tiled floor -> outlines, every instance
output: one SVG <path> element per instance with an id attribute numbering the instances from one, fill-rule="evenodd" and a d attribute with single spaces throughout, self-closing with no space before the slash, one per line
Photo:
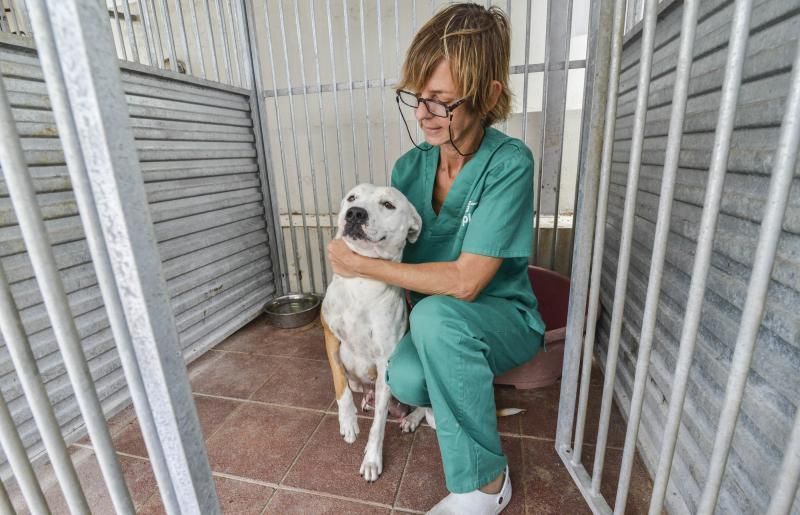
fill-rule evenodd
<path id="1" fill-rule="evenodd" d="M 233 514 L 379 514 L 424 512 L 446 494 L 435 432 L 423 425 L 413 434 L 402 434 L 396 421 L 390 420 L 384 447 L 384 472 L 378 481 L 368 485 L 358 473 L 370 421 L 366 416 L 359 419 L 361 432 L 355 444 L 349 446 L 339 437 L 332 382 L 318 322 L 296 330 L 276 330 L 259 318 L 189 366 L 199 416 L 223 512 Z M 497 406 L 525 408 L 524 414 L 500 419 L 503 444 L 510 463 L 514 494 L 506 513 L 553 514 L 590 513 L 554 449 L 559 389 L 557 384 L 544 389 L 520 391 L 507 387 L 497 387 Z M 133 410 L 129 408 L 115 417 L 109 424 L 138 513 L 164 513 Z M 95 513 L 113 513 L 87 439 L 72 447 L 81 479 Z M 615 407 L 612 418 L 602 492 L 610 500 L 615 493 L 625 427 Z M 651 482 L 637 456 L 627 513 L 645 513 Z M 591 465 L 602 380 L 593 378 L 584 461 Z M 56 486 L 45 492 L 57 514 L 66 508 Z"/>

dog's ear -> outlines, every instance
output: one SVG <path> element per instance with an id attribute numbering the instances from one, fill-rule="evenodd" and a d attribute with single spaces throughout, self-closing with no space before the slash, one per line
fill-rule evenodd
<path id="1" fill-rule="evenodd" d="M 422 223 L 420 215 L 417 212 L 412 206 L 411 209 L 411 222 L 407 234 L 407 241 L 414 244 L 417 240 L 421 231 L 421 227 Z"/>

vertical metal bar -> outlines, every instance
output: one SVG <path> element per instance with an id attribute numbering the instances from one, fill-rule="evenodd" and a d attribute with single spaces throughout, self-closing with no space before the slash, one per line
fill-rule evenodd
<path id="1" fill-rule="evenodd" d="M 283 0 L 279 0 L 279 18 L 283 48 L 285 70 L 288 87 L 288 96 L 290 115 L 290 123 L 293 145 L 293 150 L 296 168 L 295 171 L 299 196 L 300 212 L 303 225 L 303 231 L 307 260 L 309 271 L 311 292 L 316 292 L 314 266 L 312 256 L 309 229 L 306 214 L 304 194 L 301 177 L 302 173 L 297 141 L 295 123 L 295 115 L 293 101 L 291 72 L 290 74 L 287 39 L 285 27 Z M 290 211 L 289 215 L 291 218 L 292 214 Z"/>
<path id="2" fill-rule="evenodd" d="M 358 170 L 358 159 L 356 143 L 355 115 L 354 98 L 354 90 L 352 68 L 351 56 L 350 33 L 348 20 L 349 18 L 349 12 L 347 0 L 343 0 L 343 17 L 345 28 L 345 40 L 348 76 L 348 80 L 350 107 L 351 122 L 353 145 L 353 166 L 355 181 L 355 185 L 360 182 Z"/>
<path id="3" fill-rule="evenodd" d="M 377 8 L 378 40 L 380 71 L 380 85 L 381 115 L 383 143 L 383 156 L 385 176 L 385 181 L 386 185 L 390 185 L 390 174 L 388 165 L 387 154 L 388 144 L 386 128 L 385 95 L 386 96 L 385 86 L 384 57 L 382 23 L 383 19 L 381 5 L 381 0 L 376 0 Z"/>
<path id="4" fill-rule="evenodd" d="M 619 88 L 619 76 L 621 61 L 625 0 L 615 0 L 612 18 L 611 45 L 604 127 L 600 165 L 600 174 L 595 223 L 589 294 L 589 303 L 586 320 L 583 350 L 581 378 L 574 438 L 572 462 L 575 466 L 581 463 L 583 442 L 588 402 L 592 357 L 599 306 L 599 300 L 609 187 Z M 557 439 L 567 443 L 571 429 L 571 414 L 574 409 L 574 397 L 572 381 L 577 381 L 578 351 L 576 347 L 570 358 L 570 373 L 571 381 L 567 386 L 562 386 Z M 570 304 L 570 316 L 575 310 L 583 312 L 585 305 Z M 573 274 L 581 265 L 581 272 L 587 268 L 580 261 L 573 261 Z M 599 30 L 605 32 L 607 24 L 601 22 Z M 570 333 L 577 339 L 581 337 L 578 331 Z M 577 317 L 583 313 L 573 313 Z M 576 330 L 579 325 L 576 319 Z M 568 364 L 565 358 L 565 369 Z"/>
<path id="5" fill-rule="evenodd" d="M 203 47 L 200 36 L 198 20 L 196 8 L 194 0 L 188 0 L 193 28 L 193 32 L 195 37 L 195 43 L 197 48 L 200 67 L 200 72 L 203 78 L 208 78 L 205 68 Z M 189 55 L 188 48 L 187 50 L 187 55 Z"/>
<path id="6" fill-rule="evenodd" d="M 511 12 L 511 7 L 512 3 L 511 0 L 507 0 L 506 3 L 505 13 L 509 21 L 509 25 L 510 27 L 512 23 Z M 507 134 L 508 132 L 508 116 L 503 122 L 503 132 Z"/>
<path id="7" fill-rule="evenodd" d="M 412 41 L 414 36 L 416 35 L 418 27 L 417 18 L 417 0 L 413 0 L 412 5 Z M 420 140 L 420 128 L 419 123 L 414 123 L 415 133 L 415 142 Z"/>
<path id="8" fill-rule="evenodd" d="M 367 67 L 365 30 L 364 15 L 364 0 L 360 0 L 359 5 L 359 16 L 361 32 L 362 62 L 364 77 L 364 105 L 365 109 L 364 113 L 365 117 L 367 141 L 368 169 L 370 183 L 374 183 L 373 171 L 372 142 L 370 122 L 369 103 L 369 79 Z"/>
<path id="9" fill-rule="evenodd" d="M 791 84 L 788 94 L 782 126 L 771 176 L 770 190 L 768 195 L 748 288 L 726 388 L 726 392 L 716 434 L 706 483 L 700 500 L 698 513 L 712 513 L 715 507 L 738 417 L 755 346 L 757 334 L 764 314 L 766 298 L 779 240 L 783 229 L 782 221 L 785 213 L 800 145 L 800 45 L 794 62 Z"/>
<path id="10" fill-rule="evenodd" d="M 324 128 L 326 125 L 323 107 L 323 98 L 321 86 L 320 57 L 318 49 L 316 19 L 315 4 L 314 0 L 309 0 L 309 6 L 311 22 L 311 30 L 316 76 L 316 81 L 320 88 L 318 95 L 318 107 L 320 122 L 320 126 Z M 324 174 L 326 187 L 329 225 L 332 231 L 333 236 L 336 225 L 333 215 L 334 206 L 331 193 L 330 176 L 330 172 L 328 162 L 328 154 L 325 139 L 325 131 L 323 128 L 321 135 Z M 323 270 L 326 269 L 324 261 L 322 264 Z M 333 86 L 335 92 L 336 86 L 334 79 Z M 325 285 L 327 287 L 327 279 Z"/>
<path id="11" fill-rule="evenodd" d="M 338 90 L 334 44 L 332 22 L 332 17 L 330 0 L 326 0 L 326 14 L 328 33 L 328 45 L 330 54 L 333 90 L 335 122 L 336 126 L 337 152 L 337 158 L 339 170 L 340 194 L 340 199 L 344 197 L 346 191 L 344 175 L 344 169 L 342 160 L 343 154 L 340 121 Z M 335 235 L 336 228 L 332 227 L 332 235 Z M 336 207 L 338 212 L 338 204 Z"/>
<path id="12" fill-rule="evenodd" d="M 174 492 L 169 484 L 169 476 L 164 455 L 149 405 L 119 296 L 115 286 L 115 279 L 103 237 L 77 135 L 77 129 L 71 112 L 64 78 L 59 62 L 51 26 L 44 14 L 45 8 L 40 6 L 43 0 L 30 0 L 33 6 L 31 21 L 35 29 L 38 54 L 47 76 L 46 83 L 56 121 L 60 129 L 59 134 L 70 174 L 72 186 L 78 204 L 99 284 L 123 369 L 136 410 L 142 433 L 159 485 L 169 487 L 162 491 L 162 501 L 172 512 L 178 508 Z"/>
<path id="13" fill-rule="evenodd" d="M 80 337 L 75 326 L 49 239 L 36 198 L 36 194 L 15 126 L 4 85 L 0 85 L 0 149 L 0 158 L 11 199 L 51 324 L 74 392 L 91 437 L 102 473 L 107 483 L 115 509 L 122 513 L 133 513 L 133 506 L 116 456 L 89 368 L 84 355 Z M 95 13 L 99 15 L 99 5 L 92 3 Z M 108 19 L 100 21 L 107 29 Z"/>
<path id="14" fill-rule="evenodd" d="M 88 507 L 68 451 L 61 434 L 59 426 L 40 376 L 39 371 L 16 305 L 11 293 L 3 267 L 0 264 L 0 328 L 16 373 L 30 408 L 49 458 L 70 510 L 74 513 L 89 513 Z M 2 144 L 9 144 L 10 139 L 4 136 Z M 4 86 L 0 83 L 0 88 L 5 92 Z M 0 127 L 4 133 L 6 127 Z M 8 170 L 4 162 L 3 169 Z"/>
<path id="15" fill-rule="evenodd" d="M 160 4 L 163 18 L 164 18 L 164 25 L 166 33 L 169 53 L 171 62 L 172 71 L 179 72 L 179 67 L 176 53 L 175 44 L 172 31 L 171 20 L 166 0 L 160 0 Z"/>
<path id="16" fill-rule="evenodd" d="M 262 72 L 255 12 L 252 0 L 243 0 L 239 7 L 243 9 L 241 16 L 242 25 L 248 37 L 245 41 L 244 50 L 247 76 L 247 81 L 251 88 L 250 109 L 254 120 L 253 125 L 257 152 L 263 204 L 267 227 L 270 258 L 275 274 L 278 296 L 289 292 L 288 264 L 280 221 L 279 205 L 275 189 L 276 180 L 271 168 L 270 144 L 267 138 L 268 128 L 263 93 L 264 89 L 263 84 L 264 77 Z"/>
<path id="17" fill-rule="evenodd" d="M 322 234 L 321 215 L 319 208 L 316 178 L 316 169 L 314 162 L 313 134 L 311 129 L 308 105 L 308 93 L 302 93 L 305 119 L 306 133 L 308 139 L 309 155 L 309 168 L 311 179 L 312 193 L 312 197 L 316 222 L 318 246 L 319 250 L 322 281 L 322 292 L 328 283 L 327 271 L 325 264 L 325 252 Z M 308 85 L 306 79 L 305 72 L 304 55 L 298 2 L 293 2 L 294 6 L 295 25 L 297 38 L 300 69 L 301 73 L 301 80 L 304 90 Z M 308 258 L 310 264 L 313 257 L 309 251 Z M 299 166 L 298 167 L 298 179 L 301 174 Z M 312 288 L 315 283 L 312 276 Z M 303 195 L 302 188 L 299 194 Z M 324 134 L 320 134 L 324 139 Z"/>
<path id="18" fill-rule="evenodd" d="M 539 153 L 537 157 L 538 170 L 536 174 L 535 195 L 535 218 L 531 258 L 532 264 L 539 265 L 539 254 L 538 250 L 541 228 L 541 208 L 543 177 L 545 170 L 544 164 L 546 160 L 545 151 L 545 141 L 548 128 L 549 110 L 550 105 L 548 95 L 552 46 L 553 16 L 554 4 L 563 5 L 563 1 L 553 0 L 548 0 L 547 7 L 547 21 L 546 28 L 542 99 L 541 100 L 541 115 Z M 528 59 L 526 56 L 525 75 L 526 80 L 528 76 L 527 63 Z M 561 91 L 562 95 L 566 95 L 566 91 Z M 528 97 L 526 93 L 524 102 Z M 560 141 L 554 143 L 561 145 Z M 527 108 L 524 113 L 527 115 Z"/>
<path id="19" fill-rule="evenodd" d="M 228 2 L 228 12 L 231 22 L 231 30 L 233 33 L 231 39 L 233 42 L 233 54 L 234 58 L 233 60 L 236 64 L 236 75 L 239 80 L 239 86 L 244 87 L 244 80 L 242 77 L 242 54 L 239 50 L 239 36 L 242 32 L 237 29 L 236 18 L 234 15 L 233 6 Z M 230 84 L 234 84 L 232 80 Z"/>
<path id="20" fill-rule="evenodd" d="M 209 2 L 211 0 L 204 0 L 205 7 L 211 41 L 212 68 L 214 72 L 216 81 L 221 82 L 221 78 L 218 65 L 217 50 L 217 46 L 214 34 L 210 7 Z"/>
<path id="21" fill-rule="evenodd" d="M 178 24 L 180 31 L 181 39 L 186 58 L 185 64 L 187 73 L 191 75 L 192 74 L 191 59 L 186 31 L 184 18 L 182 10 L 182 0 L 176 0 L 175 3 L 176 12 L 178 19 Z M 188 1 L 193 5 L 193 0 Z"/>
<path id="22" fill-rule="evenodd" d="M 77 132 L 117 286 L 160 442 L 163 446 L 172 486 L 182 513 L 219 513 L 219 508 L 182 355 L 173 315 L 170 306 L 136 152 L 119 70 L 108 52 L 108 33 L 102 30 L 97 5 L 89 0 L 49 0 L 50 19 L 72 111 L 82 113 L 75 119 Z"/>
<path id="23" fill-rule="evenodd" d="M 561 84 L 563 91 L 563 101 L 559 115 L 560 119 L 556 173 L 555 195 L 554 202 L 554 221 L 549 263 L 551 269 L 555 267 L 556 252 L 558 237 L 558 228 L 562 170 L 563 145 L 565 120 L 565 116 L 569 71 L 572 16 L 574 5 L 572 0 L 569 0 L 568 15 L 566 25 L 565 38 L 562 44 L 564 48 L 563 58 L 561 62 L 563 65 L 563 81 Z"/>
<path id="24" fill-rule="evenodd" d="M 638 186 L 641 164 L 654 46 L 658 0 L 646 0 L 646 13 L 643 27 L 635 114 L 632 141 L 621 232 L 621 237 L 609 340 L 607 354 L 600 418 L 592 478 L 592 490 L 596 495 L 600 492 L 611 411 L 613 403 L 613 393 L 627 287 L 628 273 L 632 244 Z"/>
<path id="25" fill-rule="evenodd" d="M 777 483 L 773 491 L 767 513 L 767 515 L 788 515 L 792 507 L 800 480 L 800 410 L 797 410 L 793 427 L 785 451 L 780 471 L 777 476 Z"/>
<path id="26" fill-rule="evenodd" d="M 123 1 L 123 5 L 124 13 L 126 21 L 127 28 L 130 35 L 131 53 L 135 62 L 139 63 L 141 62 L 139 56 L 136 37 L 131 16 L 129 3 L 127 0 Z"/>
<path id="27" fill-rule="evenodd" d="M 675 183 L 677 174 L 690 75 L 693 60 L 694 42 L 697 23 L 699 0 L 685 0 L 682 14 L 681 35 L 667 144 L 666 149 L 659 204 L 642 326 L 639 342 L 635 377 L 615 504 L 615 513 L 623 515 L 626 507 L 641 415 L 658 310 L 658 302 L 660 294 L 670 225 Z"/>
<path id="28" fill-rule="evenodd" d="M 121 50 L 122 55 L 124 60 L 128 60 L 127 56 L 127 52 L 125 46 L 125 40 L 119 16 L 119 13 L 115 3 L 113 9 L 113 14 L 116 24 L 120 42 Z"/>
<path id="29" fill-rule="evenodd" d="M 51 514 L 39 483 L 34 472 L 22 441 L 16 428 L 15 423 L 3 397 L 0 392 L 0 444 L 12 470 L 24 498 L 31 513 L 40 514 Z M 6 513 L 14 513 L 13 508 L 11 511 Z"/>
<path id="30" fill-rule="evenodd" d="M 267 9 L 264 10 L 267 43 L 270 60 L 270 67 L 274 96 L 273 95 L 276 120 L 276 130 L 279 143 L 280 157 L 283 180 L 284 192 L 287 205 L 287 213 L 289 225 L 289 231 L 292 244 L 293 255 L 298 291 L 303 292 L 302 278 L 300 268 L 299 251 L 298 244 L 293 219 L 293 213 L 292 202 L 288 182 L 288 177 L 285 153 L 285 147 L 281 128 L 282 124 L 278 102 L 279 98 L 277 94 L 277 79 L 269 19 L 269 14 Z M 291 83 L 288 81 L 289 91 L 291 91 Z M 277 227 L 281 227 L 279 218 Z"/>
<path id="31" fill-rule="evenodd" d="M 152 5 L 152 13 L 151 28 L 153 35 L 153 39 L 155 46 L 155 54 L 158 61 L 157 67 L 163 69 L 165 68 L 164 58 L 163 43 L 161 36 L 161 30 L 155 5 L 155 0 L 145 0 L 145 4 L 147 8 L 148 16 L 149 17 L 151 7 Z"/>
<path id="32" fill-rule="evenodd" d="M 146 12 L 145 5 L 142 0 L 137 0 L 140 15 L 145 36 L 145 40 L 149 62 L 147 63 L 151 66 L 158 66 L 155 62 L 154 52 L 155 46 L 150 29 L 149 18 Z"/>
<path id="33" fill-rule="evenodd" d="M 400 17 L 398 0 L 395 0 L 394 4 L 395 34 L 396 66 L 398 73 L 402 73 L 402 62 L 400 56 L 400 47 L 399 24 Z M 398 105 L 397 115 L 396 120 L 397 120 L 399 136 L 398 139 L 398 147 L 399 155 L 403 155 L 404 128 L 404 124 L 401 118 Z"/>
<path id="34" fill-rule="evenodd" d="M 10 9 L 14 20 L 15 26 L 15 31 L 19 36 L 22 31 L 22 26 L 20 22 L 16 0 L 9 0 Z"/>
<path id="35" fill-rule="evenodd" d="M 531 21 L 531 8 L 532 0 L 527 0 L 526 4 L 525 27 L 524 69 L 523 86 L 523 98 L 522 102 L 523 112 L 522 139 L 525 144 L 527 144 L 527 121 L 528 89 L 529 75 L 528 68 L 530 57 L 530 41 L 531 33 L 530 29 Z M 536 229 L 538 229 L 538 213 L 536 213 L 537 219 L 537 225 Z M 536 156 L 540 161 L 542 156 Z M 536 232 L 534 232 L 534 241 L 536 238 Z M 539 183 L 537 178 L 537 192 Z M 536 244 L 534 242 L 534 249 Z M 535 260 L 535 251 L 534 258 Z"/>
<path id="36" fill-rule="evenodd" d="M 698 241 L 692 273 L 684 323 L 682 330 L 666 425 L 651 499 L 650 510 L 651 515 L 661 512 L 668 482 L 687 388 L 689 373 L 701 315 L 715 232 L 729 152 L 749 30 L 752 0 L 737 0 L 731 25 L 731 34 L 711 163 L 698 236 Z"/>
<path id="37" fill-rule="evenodd" d="M 223 49 L 223 60 L 225 65 L 228 83 L 233 85 L 233 77 L 231 65 L 230 52 L 228 42 L 227 29 L 223 11 L 219 0 L 214 0 L 219 18 Z"/>

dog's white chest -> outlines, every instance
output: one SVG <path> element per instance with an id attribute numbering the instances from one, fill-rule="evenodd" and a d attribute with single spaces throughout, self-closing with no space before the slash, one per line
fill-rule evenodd
<path id="1" fill-rule="evenodd" d="M 343 278 L 335 276 L 327 291 L 322 307 L 322 314 L 329 328 L 340 341 L 340 360 L 349 374 L 364 382 L 369 382 L 370 370 L 374 370 L 377 363 L 388 359 L 406 330 L 406 310 L 401 289 L 375 281 L 357 278 Z"/>

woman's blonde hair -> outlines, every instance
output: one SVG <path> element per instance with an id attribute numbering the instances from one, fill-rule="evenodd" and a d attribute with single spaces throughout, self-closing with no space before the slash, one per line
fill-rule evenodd
<path id="1" fill-rule="evenodd" d="M 479 5 L 470 3 L 461 3 L 447 6 L 426 23 L 414 37 L 402 68 L 401 77 L 397 89 L 409 89 L 415 92 L 421 91 L 442 59 L 450 62 L 450 70 L 461 98 L 468 98 L 471 108 L 481 116 L 486 127 L 505 119 L 511 111 L 511 96 L 509 84 L 510 38 L 510 25 L 503 11 L 496 7 L 485 8 Z M 490 107 L 492 81 L 497 81 L 503 86 L 499 98 L 494 106 Z"/>

